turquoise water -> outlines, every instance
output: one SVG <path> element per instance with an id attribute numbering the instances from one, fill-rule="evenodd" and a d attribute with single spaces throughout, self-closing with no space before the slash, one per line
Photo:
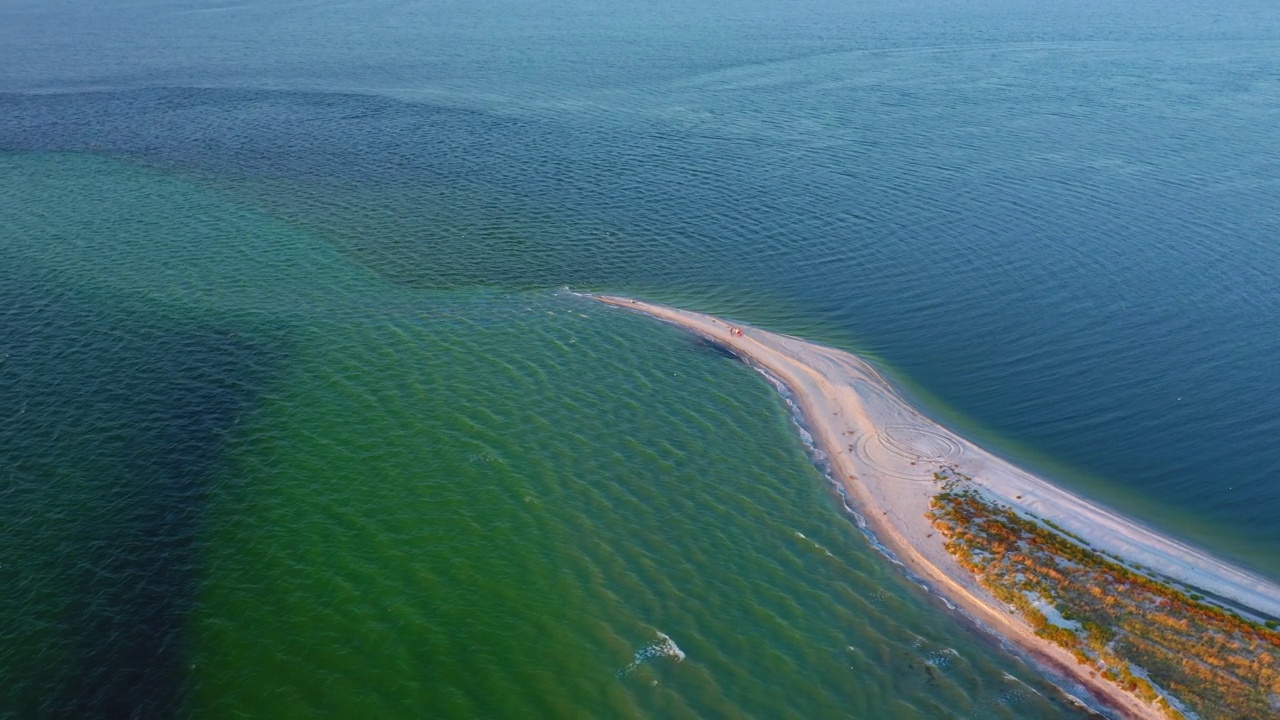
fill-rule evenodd
<path id="1" fill-rule="evenodd" d="M 564 289 L 634 293 L 859 350 L 892 371 L 927 410 L 973 438 L 1156 525 L 1279 578 L 1279 395 L 1278 180 L 1277 21 L 1269 6 L 1067 4 L 1059 9 L 947 5 L 466 6 L 316 2 L 143 2 L 107 8 L 13 2 L 0 11 L 0 519 L 0 716 L 667 716 L 1042 718 L 1080 716 L 1038 673 L 968 628 L 873 550 L 807 453 L 782 398 L 750 368 L 671 328 L 599 306 Z"/>

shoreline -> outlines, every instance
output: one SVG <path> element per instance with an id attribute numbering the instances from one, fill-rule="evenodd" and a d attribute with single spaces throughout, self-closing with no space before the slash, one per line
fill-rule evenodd
<path id="1" fill-rule="evenodd" d="M 985 497 L 1025 515 L 1047 520 L 1083 540 L 1089 548 L 1119 558 L 1126 565 L 1162 583 L 1182 583 L 1263 617 L 1280 617 L 1280 586 L 1066 491 L 969 442 L 916 410 L 869 364 L 849 353 L 744 325 L 732 325 L 719 318 L 623 297 L 592 295 L 595 300 L 663 320 L 711 340 L 768 371 L 790 391 L 817 448 L 826 454 L 833 478 L 841 484 L 851 504 L 878 539 L 909 570 L 995 635 L 1013 644 L 1056 673 L 1086 688 L 1098 703 L 1126 718 L 1163 718 L 1158 709 L 1084 665 L 1063 648 L 1035 634 L 1027 622 L 978 583 L 977 576 L 960 566 L 927 516 L 932 498 L 941 492 L 933 473 L 964 473 Z"/>

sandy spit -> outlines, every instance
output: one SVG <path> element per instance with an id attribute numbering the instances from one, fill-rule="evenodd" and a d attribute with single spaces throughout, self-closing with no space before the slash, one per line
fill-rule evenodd
<path id="1" fill-rule="evenodd" d="M 1280 616 L 1280 586 L 1065 491 L 989 453 L 919 413 L 870 365 L 850 353 L 709 316 L 622 297 L 594 296 L 597 300 L 665 320 L 723 345 L 779 378 L 794 396 L 817 446 L 827 455 L 834 475 L 842 482 L 852 503 L 878 537 L 908 568 L 990 630 L 1013 643 L 1058 674 L 1068 677 L 1089 689 L 1095 700 L 1125 718 L 1161 718 L 1156 709 L 1102 678 L 1054 644 L 1035 636 L 1028 624 L 991 596 L 947 551 L 926 517 L 931 497 L 939 491 L 932 474 L 947 467 L 972 477 L 976 486 L 990 499 L 1054 522 L 1088 541 L 1094 547 L 1269 616 Z"/>

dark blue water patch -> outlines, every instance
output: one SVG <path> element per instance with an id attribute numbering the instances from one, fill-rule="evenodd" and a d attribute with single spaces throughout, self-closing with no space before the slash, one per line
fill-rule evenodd
<path id="1" fill-rule="evenodd" d="M 86 151 L 122 155 L 211 172 L 321 180 L 354 163 L 371 179 L 400 180 L 429 171 L 459 171 L 458 160 L 478 154 L 476 144 L 496 132 L 513 133 L 511 120 L 500 121 L 475 111 L 431 105 L 398 103 L 371 95 L 247 89 L 174 88 L 46 94 L 0 94 L 6 117 L 0 124 L 0 149 L 52 151 Z"/>
<path id="2" fill-rule="evenodd" d="M 742 362 L 742 358 L 724 343 L 708 338 L 701 336 L 696 336 L 692 340 L 698 348 L 704 351 L 722 358 Z"/>
<path id="3" fill-rule="evenodd" d="M 614 226 L 577 211 L 563 196 L 550 193 L 541 171 L 550 163 L 566 169 L 561 178 L 572 187 L 588 179 L 553 151 L 566 139 L 558 127 L 467 110 L 346 93 L 171 88 L 134 91 L 40 95 L 0 94 L 0 150 L 104 152 L 230 184 L 241 200 L 329 238 L 358 260 L 397 283 L 429 287 L 492 285 L 507 287 L 557 286 L 598 280 L 599 274 L 621 266 L 635 273 L 641 244 L 628 242 Z"/>
<path id="4" fill-rule="evenodd" d="M 252 206 L 326 237 L 362 263 L 395 282 L 418 287 L 621 287 L 627 285 L 733 281 L 729 285 L 743 287 L 798 269 L 788 243 L 829 233 L 836 219 L 814 216 L 778 194 L 779 170 L 793 159 L 753 155 L 750 142 L 674 134 L 662 124 L 570 115 L 521 117 L 350 93 L 170 88 L 89 93 L 0 95 L 0 149 L 90 152 L 118 155 L 202 177 Z M 791 191 L 822 198 L 820 188 L 796 187 Z"/>
<path id="5" fill-rule="evenodd" d="M 0 395 L 7 402 L 0 423 L 3 448 L 0 515 L 5 521 L 4 580 L 0 604 L 15 622 L 0 648 L 0 665 L 7 687 L 0 701 L 0 717 L 169 717 L 175 711 L 186 685 L 185 632 L 202 565 L 198 530 L 230 434 L 282 360 L 279 348 L 222 326 L 130 315 L 64 295 L 53 286 L 27 280 L 12 268 L 0 280 Z M 62 663 L 30 662 L 41 657 L 61 657 Z"/>

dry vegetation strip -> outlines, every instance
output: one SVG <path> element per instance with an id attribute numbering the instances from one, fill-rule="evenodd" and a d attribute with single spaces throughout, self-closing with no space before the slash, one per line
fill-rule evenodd
<path id="1" fill-rule="evenodd" d="M 1184 718 L 1177 704 L 1207 720 L 1257 720 L 1280 717 L 1280 634 L 1273 623 L 1259 624 L 1122 565 L 1087 547 L 1086 543 L 1047 522 L 1023 516 L 978 494 L 964 475 L 941 473 L 934 475 L 942 491 L 934 497 L 930 517 L 937 530 L 945 536 L 947 549 L 998 599 L 1019 611 L 1039 635 L 1070 651 L 1081 661 L 1164 711 L 1169 718 Z"/>

